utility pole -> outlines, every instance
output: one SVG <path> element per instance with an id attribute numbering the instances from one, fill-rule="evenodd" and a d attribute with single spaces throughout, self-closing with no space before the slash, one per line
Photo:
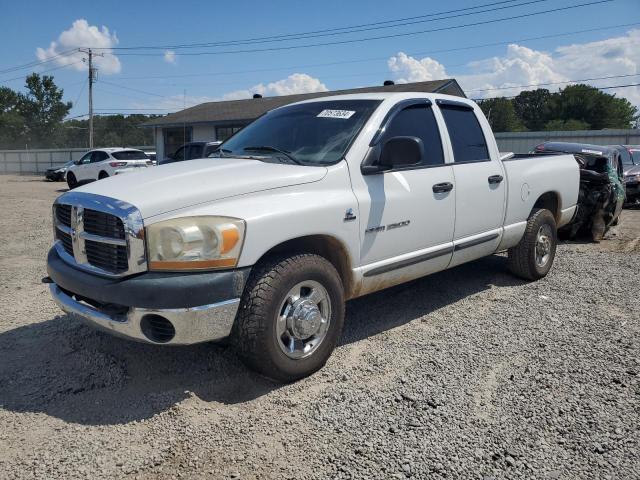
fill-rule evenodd
<path id="1" fill-rule="evenodd" d="M 93 53 L 91 47 L 86 49 L 78 49 L 82 52 L 88 54 L 88 81 L 89 89 L 88 87 L 89 97 L 88 103 L 89 111 L 89 149 L 93 149 L 94 144 L 93 139 L 93 84 L 97 77 L 97 69 L 93 69 L 93 56 L 97 55 Z M 98 54 L 100 56 L 103 54 Z"/>

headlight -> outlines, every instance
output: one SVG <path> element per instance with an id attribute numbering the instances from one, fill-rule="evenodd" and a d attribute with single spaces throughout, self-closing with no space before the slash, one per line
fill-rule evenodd
<path id="1" fill-rule="evenodd" d="M 201 270 L 227 268 L 235 267 L 238 261 L 244 237 L 245 227 L 244 221 L 234 218 L 210 216 L 200 216 L 171 219 L 150 225 L 146 228 L 147 247 L 149 256 L 149 270 Z"/>

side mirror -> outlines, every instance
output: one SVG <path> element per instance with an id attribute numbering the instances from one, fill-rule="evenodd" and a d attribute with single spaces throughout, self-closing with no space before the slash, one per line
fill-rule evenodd
<path id="1" fill-rule="evenodd" d="M 422 140 L 416 137 L 401 136 L 391 138 L 384 143 L 378 164 L 383 167 L 394 168 L 419 164 L 422 160 L 424 152 L 424 146 Z"/>

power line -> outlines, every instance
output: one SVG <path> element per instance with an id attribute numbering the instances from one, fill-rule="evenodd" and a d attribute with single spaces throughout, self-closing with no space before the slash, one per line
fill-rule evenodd
<path id="1" fill-rule="evenodd" d="M 283 67 L 219 72 L 167 75 L 135 76 L 128 76 L 118 77 L 119 80 L 135 80 L 158 79 L 183 78 L 198 77 L 210 77 L 251 73 L 257 73 L 274 71 L 291 70 L 302 68 L 306 68 L 321 67 L 357 63 L 362 63 L 383 60 L 387 60 L 390 55 L 378 57 L 372 57 L 361 59 L 353 59 L 341 61 L 311 64 L 303 64 Z M 613 28 L 624 28 L 640 25 L 638 22 L 625 24 L 605 26 L 594 28 L 527 38 L 507 40 L 503 41 L 476 45 L 470 45 L 446 49 L 442 49 L 419 52 L 410 52 L 406 54 L 410 56 L 431 55 L 433 54 L 484 48 L 515 43 L 521 43 L 552 38 L 569 36 L 579 34 L 607 30 Z"/>
<path id="2" fill-rule="evenodd" d="M 116 50 L 167 49 L 176 49 L 229 46 L 279 42 L 348 34 L 393 28 L 468 16 L 491 12 L 545 2 L 551 0 L 508 0 L 454 10 L 386 21 L 345 27 L 290 34 L 215 42 L 168 45 L 154 45 L 126 47 L 112 47 Z M 494 6 L 507 3 L 512 3 L 516 1 L 522 2 L 512 5 Z M 450 14 L 454 14 L 437 18 L 430 18 L 442 15 Z M 489 6 L 494 7 L 483 10 L 479 9 Z M 478 10 L 470 13 L 469 10 Z"/>
<path id="3" fill-rule="evenodd" d="M 589 78 L 585 79 L 572 80 L 557 82 L 538 83 L 538 84 L 521 85 L 506 87 L 501 87 L 482 89 L 477 89 L 465 90 L 468 92 L 481 92 L 492 91 L 507 90 L 519 88 L 525 88 L 546 86 L 555 85 L 574 83 L 619 78 L 624 78 L 629 77 L 640 76 L 640 74 L 626 74 L 609 76 Z"/>
<path id="4" fill-rule="evenodd" d="M 70 67 L 77 64 L 82 63 L 82 60 L 71 63 L 63 65 L 49 69 L 41 71 L 42 72 L 33 72 L 31 73 L 36 73 L 43 74 L 64 68 Z M 8 82 L 26 78 L 27 74 L 26 74 L 21 75 L 21 76 L 8 79 L 2 79 L 1 78 L 0 83 L 8 83 Z"/>
<path id="5" fill-rule="evenodd" d="M 256 49 L 232 50 L 192 52 L 181 53 L 178 55 L 187 56 L 216 55 L 246 53 L 255 53 L 273 51 L 289 50 L 322 46 L 331 46 L 393 38 L 460 29 L 470 27 L 497 23 L 517 19 L 528 18 L 545 14 L 574 9 L 583 7 L 612 2 L 614 0 L 597 0 L 590 2 L 524 14 L 464 24 L 410 32 L 406 32 L 355 39 L 338 40 L 332 42 L 316 43 Z M 125 52 L 118 55 L 141 56 L 163 56 L 164 53 L 135 52 L 135 53 Z"/>
<path id="6" fill-rule="evenodd" d="M 112 82 L 104 80 L 102 80 L 101 83 L 114 86 L 119 88 L 145 94 L 162 98 L 167 98 L 167 96 L 154 93 L 122 85 Z"/>
<path id="7" fill-rule="evenodd" d="M 80 90 L 77 95 L 76 99 L 72 105 L 76 105 L 77 104 L 82 93 L 87 84 L 88 80 L 86 79 L 85 79 Z"/>
<path id="8" fill-rule="evenodd" d="M 0 70 L 0 74 L 8 73 L 11 72 L 23 69 L 32 68 L 52 61 L 75 52 L 79 49 L 75 48 L 74 49 L 68 50 L 55 55 L 45 60 L 37 61 L 33 61 L 25 64 L 7 68 L 2 70 Z"/>
<path id="9" fill-rule="evenodd" d="M 634 83 L 636 84 L 631 84 L 619 85 L 599 87 L 594 86 L 592 87 L 601 90 L 615 89 L 624 88 L 636 87 L 640 86 L 640 83 Z M 471 99 L 477 102 L 488 100 L 497 99 L 511 99 L 516 98 L 516 94 L 511 96 L 487 97 L 481 98 L 477 98 Z"/>

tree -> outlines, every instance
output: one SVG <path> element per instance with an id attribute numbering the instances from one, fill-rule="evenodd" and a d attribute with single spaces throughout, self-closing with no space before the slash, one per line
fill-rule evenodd
<path id="1" fill-rule="evenodd" d="M 15 148 L 19 146 L 16 141 L 21 138 L 23 132 L 24 120 L 18 109 L 19 94 L 6 87 L 0 87 L 0 145 L 10 148 Z"/>
<path id="2" fill-rule="evenodd" d="M 544 130 L 551 131 L 563 131 L 582 130 L 586 130 L 590 129 L 590 125 L 585 122 L 578 120 L 572 119 L 566 120 L 556 119 L 548 122 L 544 125 Z"/>
<path id="3" fill-rule="evenodd" d="M 493 98 L 478 102 L 488 120 L 494 132 L 504 132 L 521 131 L 525 130 L 524 126 L 516 114 L 512 100 L 504 98 Z"/>
<path id="4" fill-rule="evenodd" d="M 54 82 L 52 76 L 43 76 L 33 73 L 26 78 L 27 94 L 20 95 L 19 108 L 20 112 L 24 119 L 25 127 L 25 134 L 27 142 L 33 146 L 44 146 L 55 136 L 64 118 L 72 107 L 72 102 L 62 102 L 63 90 L 58 88 Z"/>
<path id="5" fill-rule="evenodd" d="M 546 89 L 536 89 L 538 90 L 524 91 L 514 98 L 513 104 L 516 114 L 521 120 L 526 128 L 532 131 L 537 131 L 542 130 L 545 124 L 550 120 L 552 94 Z"/>
<path id="6" fill-rule="evenodd" d="M 555 95 L 551 106 L 552 114 L 552 119 L 560 119 L 565 121 L 577 120 L 586 124 L 592 129 L 617 128 L 623 129 L 632 128 L 635 121 L 638 117 L 638 110 L 627 100 L 601 91 L 597 88 L 582 84 L 568 86 Z"/>

